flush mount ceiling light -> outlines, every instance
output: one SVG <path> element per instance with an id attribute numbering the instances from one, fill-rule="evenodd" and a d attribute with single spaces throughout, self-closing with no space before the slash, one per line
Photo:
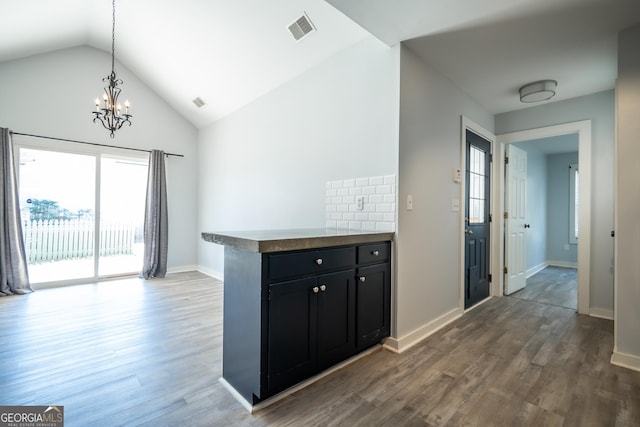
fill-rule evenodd
<path id="1" fill-rule="evenodd" d="M 520 101 L 524 103 L 532 103 L 547 100 L 553 97 L 556 93 L 557 81 L 553 80 L 542 80 L 524 85 L 519 89 L 520 97 Z"/>
<path id="2" fill-rule="evenodd" d="M 93 113 L 94 116 L 93 121 L 95 123 L 99 121 L 110 133 L 110 137 L 114 139 L 114 132 L 119 129 L 126 123 L 131 126 L 130 118 L 133 116 L 129 114 L 129 100 L 125 101 L 124 108 L 124 112 L 118 100 L 121 90 L 118 86 L 123 84 L 122 79 L 117 79 L 114 68 L 115 62 L 115 0 L 112 0 L 112 50 L 111 73 L 102 81 L 109 84 L 104 89 L 102 109 L 100 99 L 96 98 L 95 103 L 96 109 Z"/>

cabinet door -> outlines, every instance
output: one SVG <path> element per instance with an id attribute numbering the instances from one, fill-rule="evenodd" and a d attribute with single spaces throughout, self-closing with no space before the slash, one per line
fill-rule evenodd
<path id="1" fill-rule="evenodd" d="M 357 346 L 359 350 L 380 342 L 382 338 L 389 336 L 390 332 L 390 275 L 389 264 L 385 263 L 367 267 L 359 268 L 357 272 L 356 287 L 356 302 L 357 311 L 356 316 Z"/>
<path id="2" fill-rule="evenodd" d="M 268 360 L 267 387 L 270 393 L 282 390 L 310 376 L 315 372 L 317 364 L 317 338 L 316 334 L 317 322 L 317 293 L 313 291 L 316 286 L 316 278 L 307 278 L 273 284 L 269 286 Z"/>
<path id="3" fill-rule="evenodd" d="M 318 350 L 318 370 L 324 369 L 355 354 L 355 269 L 346 271 L 318 276 L 318 285 L 320 289 L 318 296 L 318 322 L 317 326 Z"/>

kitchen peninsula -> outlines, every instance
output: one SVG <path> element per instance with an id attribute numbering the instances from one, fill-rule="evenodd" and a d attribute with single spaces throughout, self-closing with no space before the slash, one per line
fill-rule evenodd
<path id="1" fill-rule="evenodd" d="M 326 229 L 295 229 L 285 230 L 222 232 L 201 233 L 204 240 L 224 246 L 223 383 L 244 400 L 243 404 L 250 410 L 257 404 L 379 343 L 390 334 L 390 273 L 392 232 L 383 233 Z"/>

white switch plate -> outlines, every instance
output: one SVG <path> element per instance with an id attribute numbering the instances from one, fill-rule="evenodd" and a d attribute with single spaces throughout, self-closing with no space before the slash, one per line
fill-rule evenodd
<path id="1" fill-rule="evenodd" d="M 411 194 L 408 194 L 407 197 L 407 210 L 413 210 L 413 199 Z"/>
<path id="2" fill-rule="evenodd" d="M 452 211 L 454 212 L 458 212 L 460 209 L 460 203 L 459 199 L 452 199 L 451 208 Z"/>
<path id="3" fill-rule="evenodd" d="M 461 168 L 453 168 L 452 176 L 453 180 L 453 182 L 458 183 L 460 183 L 462 180 Z"/>
<path id="4" fill-rule="evenodd" d="M 364 208 L 364 196 L 357 196 L 356 199 L 356 206 L 357 210 L 363 210 Z"/>

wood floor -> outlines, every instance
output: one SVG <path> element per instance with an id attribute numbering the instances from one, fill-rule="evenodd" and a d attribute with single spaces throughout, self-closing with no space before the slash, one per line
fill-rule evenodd
<path id="1" fill-rule="evenodd" d="M 222 283 L 198 273 L 184 273 L 151 281 L 133 279 L 38 291 L 34 294 L 0 298 L 0 405 L 64 405 L 66 426 L 114 426 L 118 425 L 179 426 L 406 426 L 466 425 L 489 426 L 640 426 L 640 373 L 609 364 L 613 344 L 612 321 L 577 315 L 574 310 L 508 297 L 491 299 L 401 355 L 380 350 L 251 416 L 217 381 L 221 373 Z"/>
<path id="2" fill-rule="evenodd" d="M 516 298 L 569 308 L 577 310 L 577 269 L 553 266 L 549 266 L 527 279 L 525 288 L 511 295 Z"/>

